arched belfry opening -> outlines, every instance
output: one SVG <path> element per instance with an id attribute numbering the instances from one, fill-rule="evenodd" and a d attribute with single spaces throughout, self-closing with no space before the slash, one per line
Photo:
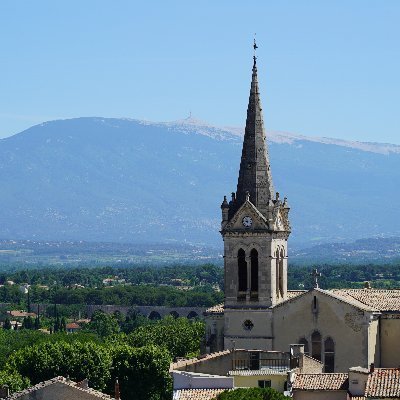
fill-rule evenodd
<path id="1" fill-rule="evenodd" d="M 248 287 L 247 274 L 247 265 L 245 252 L 242 248 L 238 252 L 238 258 L 237 256 L 238 264 L 238 297 L 245 297 L 246 292 Z"/>
<path id="2" fill-rule="evenodd" d="M 258 285 L 259 287 L 258 276 L 259 265 L 258 256 L 258 252 L 256 249 L 252 249 L 250 254 L 251 264 L 251 284 L 250 288 L 251 292 L 251 298 L 254 299 L 258 299 Z"/>
<path id="3" fill-rule="evenodd" d="M 283 247 L 281 249 L 279 259 L 279 283 L 278 281 L 279 287 L 279 296 L 282 297 L 284 296 L 284 284 L 283 280 L 284 276 L 284 256 L 285 256 Z"/>
<path id="4" fill-rule="evenodd" d="M 279 295 L 279 283 L 281 278 L 280 277 L 280 267 L 279 269 L 280 263 L 280 251 L 279 247 L 278 247 L 275 253 L 275 262 L 276 260 L 275 271 L 276 280 L 275 284 L 276 296 L 278 299 Z"/>

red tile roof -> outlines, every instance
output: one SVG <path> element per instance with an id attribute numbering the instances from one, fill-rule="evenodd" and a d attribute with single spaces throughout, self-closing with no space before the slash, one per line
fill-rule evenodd
<path id="1" fill-rule="evenodd" d="M 328 291 L 332 293 L 344 298 L 348 300 L 355 300 L 368 306 L 380 311 L 400 311 L 400 289 L 394 289 L 390 290 L 386 289 L 371 289 L 365 288 L 363 289 L 333 289 Z"/>
<path id="2" fill-rule="evenodd" d="M 222 351 L 216 352 L 208 354 L 203 355 L 197 358 L 185 359 L 170 364 L 170 371 L 184 367 L 188 365 L 196 364 L 198 363 L 202 363 L 208 360 L 221 357 L 230 354 L 231 350 L 224 350 Z"/>
<path id="3" fill-rule="evenodd" d="M 33 399 L 44 398 L 43 393 L 43 390 L 49 386 L 54 385 L 58 386 L 56 385 L 65 385 L 65 387 L 73 388 L 73 396 L 74 400 L 86 399 L 91 398 L 105 400 L 114 400 L 110 396 L 98 391 L 91 388 L 86 388 L 82 387 L 80 383 L 77 383 L 70 380 L 61 376 L 59 376 L 46 381 L 42 382 L 28 388 L 22 391 L 13 393 L 13 394 L 6 398 L 7 400 L 28 399 Z M 40 394 L 38 391 L 42 391 Z"/>
<path id="4" fill-rule="evenodd" d="M 205 311 L 206 313 L 215 314 L 223 314 L 224 312 L 224 303 L 222 303 L 217 305 L 216 305 L 209 308 Z M 302 290 L 291 290 L 287 291 L 287 299 L 284 301 L 292 299 L 298 296 L 307 292 L 308 291 Z"/>
<path id="5" fill-rule="evenodd" d="M 348 390 L 348 373 L 321 373 L 319 374 L 297 374 L 294 382 L 292 386 L 293 390 Z"/>
<path id="6" fill-rule="evenodd" d="M 228 389 L 181 389 L 183 390 L 179 390 L 175 391 L 173 398 L 175 400 L 209 400 L 214 399 L 217 395 Z"/>
<path id="7" fill-rule="evenodd" d="M 10 310 L 12 311 L 7 311 L 8 314 L 13 317 L 27 317 L 31 316 L 32 317 L 36 317 L 36 313 L 30 312 L 21 311 L 17 310 Z"/>
<path id="8" fill-rule="evenodd" d="M 217 305 L 216 305 L 209 308 L 205 311 L 206 313 L 219 314 L 224 312 L 224 304 L 222 303 Z"/>
<path id="9" fill-rule="evenodd" d="M 78 323 L 73 322 L 71 323 L 66 324 L 66 329 L 79 329 L 81 328 L 80 325 L 76 324 Z"/>
<path id="10" fill-rule="evenodd" d="M 400 398 L 400 368 L 386 369 L 375 369 L 375 372 L 371 373 L 368 379 L 365 394 L 366 398 Z"/>

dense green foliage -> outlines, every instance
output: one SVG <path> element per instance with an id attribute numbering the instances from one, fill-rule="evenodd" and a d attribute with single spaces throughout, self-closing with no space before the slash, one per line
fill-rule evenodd
<path id="1" fill-rule="evenodd" d="M 139 347 L 148 344 L 157 345 L 161 343 L 170 353 L 173 358 L 178 357 L 183 357 L 189 354 L 195 356 L 199 349 L 199 344 L 205 335 L 204 327 L 204 323 L 199 321 L 190 321 L 184 318 L 179 318 L 176 320 L 172 317 L 167 317 L 159 323 L 140 327 L 128 336 L 128 341 L 132 346 Z"/>
<path id="2" fill-rule="evenodd" d="M 398 264 L 390 264 L 376 265 L 372 264 L 364 265 L 331 265 L 325 264 L 319 266 L 299 267 L 293 266 L 288 269 L 288 285 L 289 289 L 308 289 L 312 287 L 312 281 L 311 272 L 313 268 L 317 268 L 322 274 L 319 280 L 320 286 L 325 289 L 338 288 L 358 288 L 362 287 L 366 281 L 371 282 L 373 288 L 400 288 L 400 269 Z"/>
<path id="3" fill-rule="evenodd" d="M 241 388 L 229 391 L 225 391 L 219 394 L 216 399 L 219 400 L 283 400 L 290 399 L 290 397 L 285 396 L 282 394 L 271 388 Z"/>
<path id="4" fill-rule="evenodd" d="M 12 354 L 9 358 L 6 364 L 6 370 L 16 371 L 25 377 L 28 377 L 32 385 L 56 376 L 67 376 L 76 381 L 80 381 L 86 378 L 90 381 L 94 388 L 100 389 L 104 389 L 110 378 L 111 357 L 108 350 L 103 346 L 92 343 L 82 343 L 76 342 L 73 344 L 62 341 L 57 342 L 41 344 L 23 348 Z"/>
<path id="5" fill-rule="evenodd" d="M 119 378 L 123 399 L 163 400 L 171 397 L 171 378 L 168 371 L 170 363 L 176 356 L 198 355 L 201 341 L 204 336 L 204 323 L 199 321 L 168 317 L 160 321 L 136 320 L 137 325 L 129 335 L 119 331 L 123 316 L 105 314 L 101 312 L 95 312 L 91 322 L 85 327 L 84 332 L 69 334 L 62 332 L 48 335 L 40 331 L 21 329 L 16 331 L 0 329 L 0 367 L 0 383 L 13 381 L 12 390 L 20 390 L 30 383 L 35 384 L 59 375 L 68 376 L 76 382 L 88 377 L 91 386 L 113 395 L 115 378 Z M 146 323 L 145 327 L 140 325 L 140 321 Z"/>
<path id="6" fill-rule="evenodd" d="M 12 392 L 20 391 L 30 386 L 30 382 L 28 378 L 25 377 L 25 378 L 21 376 L 18 372 L 12 371 L 6 371 L 2 370 L 4 371 L 0 371 L 0 387 L 7 386 L 9 387 L 11 393 Z"/>
<path id="7" fill-rule="evenodd" d="M 78 342 L 83 343 L 93 342 L 94 343 L 101 343 L 101 339 L 93 333 L 80 333 L 72 335 L 68 335 L 65 333 L 60 333 L 49 335 L 40 331 L 20 329 L 16 331 L 0 329 L 0 369 L 6 362 L 13 353 L 21 349 L 34 345 L 38 345 L 44 343 L 55 343 L 61 341 L 73 344 Z"/>
<path id="8" fill-rule="evenodd" d="M 170 354 L 165 349 L 152 345 L 137 348 L 124 344 L 111 347 L 112 359 L 112 378 L 109 382 L 113 383 L 117 377 L 120 383 L 121 391 L 121 399 L 128 399 L 164 400 L 172 398 L 172 382 L 169 373 L 169 366 L 171 361 Z M 113 387 L 111 386 L 108 391 L 112 393 Z"/>
<path id="9" fill-rule="evenodd" d="M 107 278 L 111 278 L 117 275 L 119 279 L 123 279 L 133 285 L 144 284 L 150 284 L 154 285 L 169 284 L 178 285 L 183 284 L 191 286 L 196 286 L 200 284 L 218 284 L 223 285 L 222 267 L 210 264 L 202 265 L 175 265 L 162 267 L 150 266 L 136 267 L 138 266 L 122 267 L 100 267 L 62 268 L 49 266 L 45 268 L 32 267 L 2 272 L 0 274 L 0 284 L 4 284 L 8 280 L 14 281 L 17 284 L 27 283 L 31 285 L 42 285 L 66 287 L 76 284 L 82 285 L 93 288 L 102 286 L 103 280 Z"/>
<path id="10" fill-rule="evenodd" d="M 143 305 L 181 307 L 194 307 L 209 306 L 221 302 L 223 298 L 223 293 L 214 291 L 210 286 L 203 286 L 194 288 L 190 290 L 180 290 L 176 288 L 163 286 L 159 287 L 147 285 L 139 286 L 124 286 L 120 286 L 101 288 L 52 288 L 48 290 L 32 286 L 31 291 L 31 299 L 32 303 L 40 303 L 68 305 L 83 304 L 94 304 L 98 305 L 109 304 L 128 306 L 135 305 Z M 0 302 L 5 303 L 20 304 L 26 302 L 25 296 L 21 293 L 16 285 L 12 286 L 7 285 L 0 288 Z"/>

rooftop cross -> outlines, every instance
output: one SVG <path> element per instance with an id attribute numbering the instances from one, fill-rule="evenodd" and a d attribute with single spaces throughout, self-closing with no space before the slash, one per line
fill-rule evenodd
<path id="1" fill-rule="evenodd" d="M 254 36 L 253 50 L 254 48 L 254 56 L 253 54 L 254 63 L 255 63 L 257 58 L 256 55 L 256 50 L 258 47 L 256 43 L 256 40 Z"/>
<path id="2" fill-rule="evenodd" d="M 321 277 L 321 273 L 316 269 L 314 269 L 310 275 L 313 277 L 314 284 L 314 288 L 319 288 L 318 278 Z"/>

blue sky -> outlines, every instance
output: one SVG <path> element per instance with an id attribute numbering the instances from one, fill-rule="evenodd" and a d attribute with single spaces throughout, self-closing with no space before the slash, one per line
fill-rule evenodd
<path id="1" fill-rule="evenodd" d="M 0 8 L 0 137 L 8 136 L 46 120 L 84 116 L 125 117 L 161 121 L 170 121 L 187 117 L 190 111 L 197 118 L 219 125 L 244 126 L 251 71 L 253 33 L 257 32 L 259 76 L 266 128 L 314 136 L 325 136 L 356 140 L 400 143 L 400 22 L 400 0 L 313 0 L 193 1 L 135 1 L 67 0 L 35 1 L 1 0 Z"/>

